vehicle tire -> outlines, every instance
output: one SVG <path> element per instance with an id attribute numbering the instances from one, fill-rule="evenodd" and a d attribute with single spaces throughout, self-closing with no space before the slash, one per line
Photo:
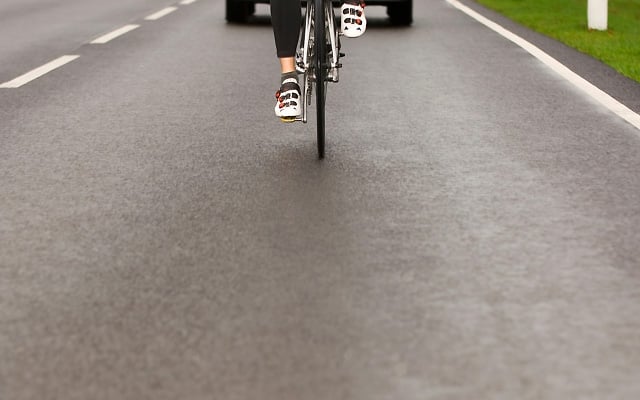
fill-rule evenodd
<path id="1" fill-rule="evenodd" d="M 387 12 L 390 19 L 391 24 L 397 26 L 409 26 L 413 22 L 412 11 L 412 0 L 406 0 L 408 1 L 398 4 L 388 5 Z"/>
<path id="2" fill-rule="evenodd" d="M 327 58 L 325 30 L 324 11 L 324 0 L 315 0 L 314 22 L 315 62 L 315 68 L 316 82 L 315 86 L 316 100 L 317 126 L 317 139 L 318 155 L 320 159 L 323 159 L 325 154 L 325 108 L 327 73 L 328 69 Z"/>
<path id="3" fill-rule="evenodd" d="M 241 23 L 246 22 L 249 16 L 255 13 L 255 4 L 250 2 L 241 1 L 233 0 L 226 0 L 226 21 L 233 23 Z"/>

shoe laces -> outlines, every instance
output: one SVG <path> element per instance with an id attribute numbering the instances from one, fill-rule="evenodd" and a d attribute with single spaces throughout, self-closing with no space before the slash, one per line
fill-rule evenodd
<path id="1" fill-rule="evenodd" d="M 279 103 L 278 107 L 281 109 L 290 106 L 297 106 L 299 97 L 299 84 L 292 82 L 286 82 L 282 84 L 280 89 L 275 93 L 275 97 Z"/>
<path id="2" fill-rule="evenodd" d="M 352 16 L 344 19 L 344 23 L 351 24 L 362 25 L 363 22 L 361 18 L 363 14 L 363 11 L 355 8 L 356 7 L 348 7 L 343 9 L 343 15 L 348 15 Z M 344 3 L 354 6 L 358 6 L 358 5 L 364 9 L 365 5 L 364 1 L 360 1 L 356 0 L 357 1 L 347 1 Z M 359 17 L 355 19 L 353 16 Z"/>

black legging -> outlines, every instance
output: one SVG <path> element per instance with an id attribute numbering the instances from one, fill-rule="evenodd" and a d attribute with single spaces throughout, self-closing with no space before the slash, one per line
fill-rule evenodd
<path id="1" fill-rule="evenodd" d="M 302 23 L 301 10 L 301 0 L 270 0 L 271 16 L 275 39 L 278 58 L 295 57 L 296 49 L 300 28 Z"/>

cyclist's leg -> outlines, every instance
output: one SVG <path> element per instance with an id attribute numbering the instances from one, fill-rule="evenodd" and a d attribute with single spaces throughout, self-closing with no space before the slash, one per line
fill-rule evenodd
<path id="1" fill-rule="evenodd" d="M 295 56 L 300 28 L 302 22 L 301 11 L 301 0 L 271 0 L 271 17 L 276 45 L 277 55 L 280 61 L 281 69 L 281 84 L 280 89 L 276 94 L 277 101 L 275 109 L 276 115 L 288 122 L 301 115 L 301 91 L 298 82 L 295 61 Z"/>
<path id="2" fill-rule="evenodd" d="M 283 73 L 295 71 L 295 55 L 302 18 L 301 15 L 301 0 L 271 0 L 271 17 L 276 45 L 277 55 L 280 60 Z"/>

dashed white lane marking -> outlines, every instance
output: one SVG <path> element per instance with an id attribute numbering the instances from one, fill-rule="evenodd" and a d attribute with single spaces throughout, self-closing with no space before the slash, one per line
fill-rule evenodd
<path id="1" fill-rule="evenodd" d="M 602 90 L 598 88 L 534 45 L 496 23 L 485 17 L 456 0 L 445 0 L 450 4 L 499 34 L 509 40 L 521 47 L 546 65 L 565 79 L 573 84 L 589 96 L 640 130 L 640 116 Z"/>
<path id="2" fill-rule="evenodd" d="M 18 88 L 56 69 L 80 57 L 79 55 L 65 55 L 20 76 L 10 81 L 0 84 L 0 88 Z M 97 38 L 90 42 L 92 44 L 104 44 L 139 27 L 140 26 L 131 24 L 122 27 Z M 146 17 L 145 20 L 157 20 L 177 10 L 178 7 L 167 7 Z M 198 0 L 183 0 L 179 3 L 183 5 L 188 5 L 193 3 Z"/>
<path id="3" fill-rule="evenodd" d="M 77 55 L 65 55 L 54 60 L 31 71 L 10 81 L 4 83 L 0 85 L 0 88 L 18 88 L 66 64 L 80 57 Z"/>
<path id="4" fill-rule="evenodd" d="M 161 10 L 146 17 L 145 20 L 156 20 L 161 18 L 177 10 L 179 8 L 171 6 L 173 7 L 167 7 Z"/>
<path id="5" fill-rule="evenodd" d="M 113 31 L 102 36 L 97 38 L 90 42 L 92 44 L 104 44 L 135 29 L 139 28 L 139 25 L 126 25 L 122 27 Z"/>

